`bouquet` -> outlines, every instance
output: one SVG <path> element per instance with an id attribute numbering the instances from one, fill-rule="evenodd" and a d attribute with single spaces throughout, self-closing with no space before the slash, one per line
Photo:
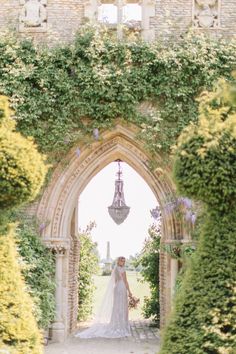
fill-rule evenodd
<path id="1" fill-rule="evenodd" d="M 129 309 L 133 309 L 137 308 L 137 305 L 140 301 L 140 299 L 135 297 L 131 295 L 129 295 L 128 301 L 128 305 Z"/>

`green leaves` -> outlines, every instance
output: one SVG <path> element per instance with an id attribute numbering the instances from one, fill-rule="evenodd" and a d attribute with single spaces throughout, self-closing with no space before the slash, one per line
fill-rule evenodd
<path id="1" fill-rule="evenodd" d="M 229 353 L 233 354 L 236 344 L 236 274 L 236 245 L 235 241 L 236 227 L 235 209 L 231 209 L 226 215 L 221 212 L 208 210 L 204 225 L 201 228 L 199 244 L 197 250 L 190 259 L 191 263 L 186 272 L 180 289 L 178 292 L 175 303 L 175 309 L 164 335 L 161 354 L 187 354 L 191 353 L 195 354 L 212 353 L 216 354 Z"/>
<path id="2" fill-rule="evenodd" d="M 17 230 L 18 238 L 18 243 L 19 253 L 23 260 L 24 264 L 23 272 L 25 280 L 35 301 L 37 310 L 37 318 L 39 327 L 46 329 L 53 322 L 55 314 L 55 290 L 56 286 L 55 281 L 55 266 L 54 257 L 51 252 L 42 244 L 37 231 L 36 225 L 32 220 L 28 221 L 22 220 Z"/>
<path id="3" fill-rule="evenodd" d="M 88 319 L 92 312 L 93 296 L 95 288 L 93 277 L 98 271 L 98 256 L 96 247 L 98 246 L 93 242 L 91 236 L 91 231 L 95 224 L 91 223 L 87 228 L 87 230 L 79 234 L 80 244 L 80 261 L 78 278 L 79 286 L 79 290 L 78 294 L 79 304 L 78 321 L 84 321 Z"/>
<path id="4" fill-rule="evenodd" d="M 42 340 L 42 336 L 37 326 L 35 318 L 35 305 L 30 296 L 21 272 L 21 267 L 18 261 L 19 256 L 16 248 L 15 235 L 15 228 L 12 224 L 11 226 L 6 234 L 0 234 L 0 267 L 1 271 L 0 282 L 0 314 L 0 348 L 4 351 L 14 354 L 23 354 L 27 353 L 36 354 L 43 354 Z"/>
<path id="5" fill-rule="evenodd" d="M 166 329 L 162 348 L 160 354 L 201 354 L 205 353 L 220 354 L 224 353 L 231 354 L 235 353 L 236 343 L 236 229 L 236 128 L 235 98 L 231 93 L 235 91 L 236 83 L 229 83 L 221 80 L 213 92 L 204 92 L 201 98 L 200 111 L 198 125 L 191 124 L 183 131 L 179 138 L 175 153 L 175 168 L 174 172 L 179 192 L 202 202 L 208 207 L 205 211 L 205 221 L 200 228 L 200 237 L 197 250 L 191 258 L 180 288 L 176 297 L 175 310 Z"/>
<path id="6" fill-rule="evenodd" d="M 184 130 L 179 139 L 176 152 L 176 159 L 174 172 L 176 180 L 180 193 L 204 202 L 214 209 L 225 211 L 235 206 L 236 202 L 236 134 L 235 130 L 236 122 L 236 116 L 234 102 L 234 98 L 227 95 L 228 92 L 232 92 L 236 84 L 232 84 L 224 86 L 220 85 L 212 94 L 205 94 L 202 98 L 198 125 L 192 125 Z M 216 97 L 221 103 L 215 106 L 215 101 Z"/>
<path id="7" fill-rule="evenodd" d="M 133 42 L 122 42 L 111 39 L 108 34 L 95 27 L 84 26 L 78 33 L 73 43 L 50 49 L 35 48 L 29 41 L 21 42 L 12 37 L 0 39 L 0 90 L 11 97 L 11 103 L 16 112 L 19 130 L 25 134 L 34 136 L 42 151 L 49 152 L 56 149 L 66 152 L 67 148 L 64 142 L 64 136 L 73 136 L 68 148 L 77 141 L 75 131 L 81 129 L 86 134 L 91 132 L 94 127 L 109 129 L 115 119 L 120 117 L 139 126 L 148 121 L 140 137 L 152 152 L 163 150 L 169 152 L 170 147 L 185 126 L 191 121 L 197 122 L 198 104 L 195 99 L 203 89 L 210 88 L 219 76 L 228 77 L 236 63 L 235 51 L 236 43 L 211 40 L 195 34 L 187 36 L 178 43 L 170 43 L 168 47 L 159 43 L 149 44 L 141 41 Z M 144 112 L 142 120 L 137 108 L 141 101 L 150 100 L 158 110 L 161 121 L 150 120 L 149 112 Z M 87 126 L 82 125 L 85 117 L 87 121 Z"/>
<path id="8" fill-rule="evenodd" d="M 152 224 L 148 230 L 149 236 L 146 240 L 142 252 L 138 256 L 135 262 L 135 267 L 141 267 L 140 273 L 144 281 L 147 281 L 149 284 L 151 292 L 150 297 L 145 297 L 144 301 L 143 312 L 145 318 L 152 318 L 159 326 L 160 316 L 160 311 L 159 288 L 159 271 L 158 273 L 159 265 L 160 239 L 161 239 L 159 226 Z"/>

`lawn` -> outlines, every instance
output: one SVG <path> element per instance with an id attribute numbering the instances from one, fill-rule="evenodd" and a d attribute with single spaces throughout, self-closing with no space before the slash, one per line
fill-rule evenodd
<path id="1" fill-rule="evenodd" d="M 129 315 L 130 320 L 143 319 L 142 312 L 141 308 L 144 300 L 144 296 L 148 296 L 150 292 L 149 287 L 147 283 L 142 283 L 137 279 L 141 278 L 137 272 L 127 272 L 127 277 L 132 294 L 137 297 L 140 298 L 140 302 L 137 309 L 134 309 L 130 310 Z M 93 313 L 96 313 L 102 300 L 104 294 L 110 277 L 106 276 L 96 275 L 94 278 L 96 288 L 95 295 L 93 311 Z"/>

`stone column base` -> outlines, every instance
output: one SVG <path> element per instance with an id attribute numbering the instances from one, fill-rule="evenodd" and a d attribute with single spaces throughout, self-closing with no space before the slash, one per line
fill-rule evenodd
<path id="1" fill-rule="evenodd" d="M 65 327 L 63 323 L 64 322 L 54 322 L 51 328 L 52 338 L 52 342 L 57 342 L 61 343 L 65 341 L 66 336 L 65 335 Z"/>

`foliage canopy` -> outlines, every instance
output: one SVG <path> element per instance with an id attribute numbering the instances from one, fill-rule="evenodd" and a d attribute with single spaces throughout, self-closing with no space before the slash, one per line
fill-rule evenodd
<path id="1" fill-rule="evenodd" d="M 98 28 L 85 26 L 79 32 L 73 43 L 52 49 L 38 48 L 28 41 L 19 41 L 12 37 L 0 39 L 0 91 L 10 97 L 12 106 L 16 112 L 18 128 L 23 134 L 34 137 L 43 152 L 52 152 L 54 158 L 85 139 L 85 133 L 89 143 L 94 128 L 105 129 L 110 128 L 116 118 L 134 122 L 141 128 L 141 137 L 153 153 L 159 149 L 168 150 L 184 127 L 191 121 L 196 122 L 198 113 L 195 99 L 203 89 L 209 89 L 219 76 L 228 77 L 236 63 L 236 43 L 210 39 L 196 34 L 190 35 L 167 47 L 159 43 L 149 44 L 141 41 L 133 42 L 120 42 L 112 39 Z M 143 109 L 142 102 L 147 102 L 148 110 Z"/>

